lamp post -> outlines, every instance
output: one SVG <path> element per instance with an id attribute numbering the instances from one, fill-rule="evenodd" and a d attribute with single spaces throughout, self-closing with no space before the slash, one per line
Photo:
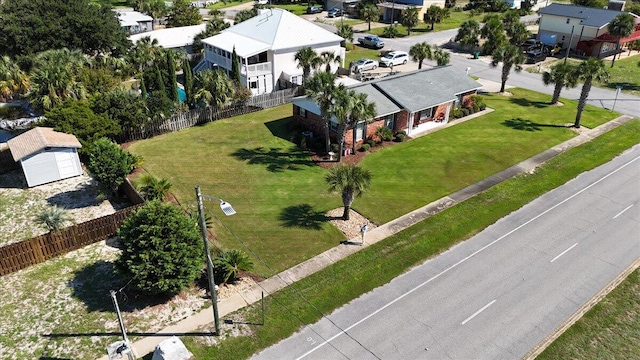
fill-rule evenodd
<path id="1" fill-rule="evenodd" d="M 210 254 L 204 212 L 203 199 L 218 201 L 220 202 L 220 208 L 226 216 L 230 216 L 236 213 L 236 212 L 230 204 L 221 199 L 209 196 L 202 195 L 199 186 L 195 186 L 195 190 L 197 199 L 200 225 L 201 232 L 204 244 L 204 248 L 207 265 L 207 272 L 213 310 L 215 327 L 215 332 L 217 336 L 220 336 L 220 329 L 216 287 L 214 279 L 212 258 Z"/>

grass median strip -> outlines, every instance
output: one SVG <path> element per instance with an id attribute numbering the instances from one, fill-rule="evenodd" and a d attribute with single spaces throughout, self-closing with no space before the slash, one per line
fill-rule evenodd
<path id="1" fill-rule="evenodd" d="M 601 136 L 593 141 L 570 150 L 554 158 L 531 174 L 522 175 L 504 182 L 469 200 L 446 210 L 326 268 L 265 299 L 266 309 L 266 326 L 237 325 L 246 327 L 247 335 L 226 338 L 216 346 L 206 345 L 197 337 L 184 337 L 183 341 L 197 358 L 243 359 L 291 335 L 302 326 L 318 321 L 321 317 L 320 311 L 326 314 L 361 295 L 382 285 L 416 265 L 446 250 L 456 243 L 466 239 L 548 191 L 560 186 L 580 174 L 607 162 L 623 151 L 640 142 L 640 121 L 634 120 Z M 255 305 L 230 315 L 247 323 L 259 323 L 261 319 L 260 307 Z"/>

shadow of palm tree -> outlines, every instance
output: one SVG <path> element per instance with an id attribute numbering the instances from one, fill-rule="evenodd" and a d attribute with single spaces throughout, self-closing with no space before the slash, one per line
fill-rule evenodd
<path id="1" fill-rule="evenodd" d="M 317 230 L 321 230 L 322 223 L 326 222 L 331 219 L 324 214 L 324 213 L 314 210 L 310 204 L 302 204 L 301 205 L 291 206 L 284 209 L 281 213 L 278 220 L 281 221 L 282 225 L 286 227 L 296 227 Z"/>
<path id="2" fill-rule="evenodd" d="M 530 107 L 532 106 L 539 109 L 543 108 L 547 108 L 550 104 L 548 102 L 536 101 L 529 101 L 528 99 L 524 98 L 517 98 L 511 97 L 509 101 L 523 107 Z"/>
<path id="3" fill-rule="evenodd" d="M 306 152 L 293 145 L 290 149 L 285 150 L 278 148 L 268 148 L 259 147 L 252 149 L 241 148 L 232 153 L 231 155 L 241 160 L 247 161 L 250 164 L 265 165 L 270 172 L 281 172 L 285 170 L 300 170 L 305 167 L 315 166 Z"/>
<path id="4" fill-rule="evenodd" d="M 524 119 L 520 118 L 516 118 L 514 119 L 508 119 L 502 122 L 501 124 L 516 130 L 531 131 L 542 131 L 543 126 L 544 127 L 565 128 L 565 126 L 563 125 L 545 124 L 535 123 L 529 120 Z"/>
<path id="5" fill-rule="evenodd" d="M 619 85 L 622 89 L 627 90 L 640 91 L 640 84 L 635 83 L 623 82 L 610 82 L 606 84 L 607 89 L 608 88 L 613 89 L 615 90 Z"/>

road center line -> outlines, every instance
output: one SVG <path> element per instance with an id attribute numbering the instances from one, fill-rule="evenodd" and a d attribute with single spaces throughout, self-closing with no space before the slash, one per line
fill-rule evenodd
<path id="1" fill-rule="evenodd" d="M 577 243 L 574 244 L 561 253 L 559 254 L 550 261 L 551 264 L 553 262 L 563 255 L 569 251 L 573 248 L 579 244 Z"/>
<path id="2" fill-rule="evenodd" d="M 488 248 L 498 242 L 546 214 L 606 179 L 639 159 L 640 156 L 637 156 L 590 184 L 564 200 L 539 214 L 493 241 L 479 249 L 428 279 L 378 309 L 345 329 L 341 329 L 337 334 L 320 343 L 310 350 L 295 359 L 299 360 L 314 352 L 318 349 L 355 327 L 409 295 L 436 279 Z"/>
<path id="3" fill-rule="evenodd" d="M 486 309 L 494 303 L 496 302 L 496 299 L 493 300 L 486 305 L 477 311 L 462 322 L 461 325 L 464 325 L 469 321 Z"/>
<path id="4" fill-rule="evenodd" d="M 612 218 L 613 219 L 615 219 L 621 215 L 626 211 L 632 207 L 633 207 L 633 204 L 630 205 L 624 209 Z"/>

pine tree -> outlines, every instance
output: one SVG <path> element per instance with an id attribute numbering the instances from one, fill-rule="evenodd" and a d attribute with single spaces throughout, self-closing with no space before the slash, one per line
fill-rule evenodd
<path id="1" fill-rule="evenodd" d="M 146 85 L 144 81 L 144 77 L 141 77 L 140 81 L 140 85 L 141 95 L 143 98 L 144 99 L 146 99 L 148 93 L 147 92 Z"/>
<path id="2" fill-rule="evenodd" d="M 186 98 L 186 103 L 190 106 L 192 106 L 193 100 L 193 73 L 188 58 L 184 58 L 182 67 L 184 75 L 184 83 Z"/>
<path id="3" fill-rule="evenodd" d="M 233 48 L 232 57 L 231 56 L 232 62 L 231 77 L 232 81 L 237 82 L 239 85 L 241 82 L 241 75 L 239 67 L 239 59 L 238 57 L 234 46 Z"/>
<path id="4" fill-rule="evenodd" d="M 167 96 L 166 89 L 164 85 L 164 81 L 160 69 L 156 66 L 155 70 L 156 74 L 156 75 L 155 91 L 158 91 L 166 96 Z"/>
<path id="5" fill-rule="evenodd" d="M 179 101 L 177 82 L 175 66 L 175 63 L 171 55 L 171 51 L 167 51 L 166 58 L 168 70 L 168 75 L 169 85 L 167 89 L 168 96 L 171 100 L 175 102 Z"/>

